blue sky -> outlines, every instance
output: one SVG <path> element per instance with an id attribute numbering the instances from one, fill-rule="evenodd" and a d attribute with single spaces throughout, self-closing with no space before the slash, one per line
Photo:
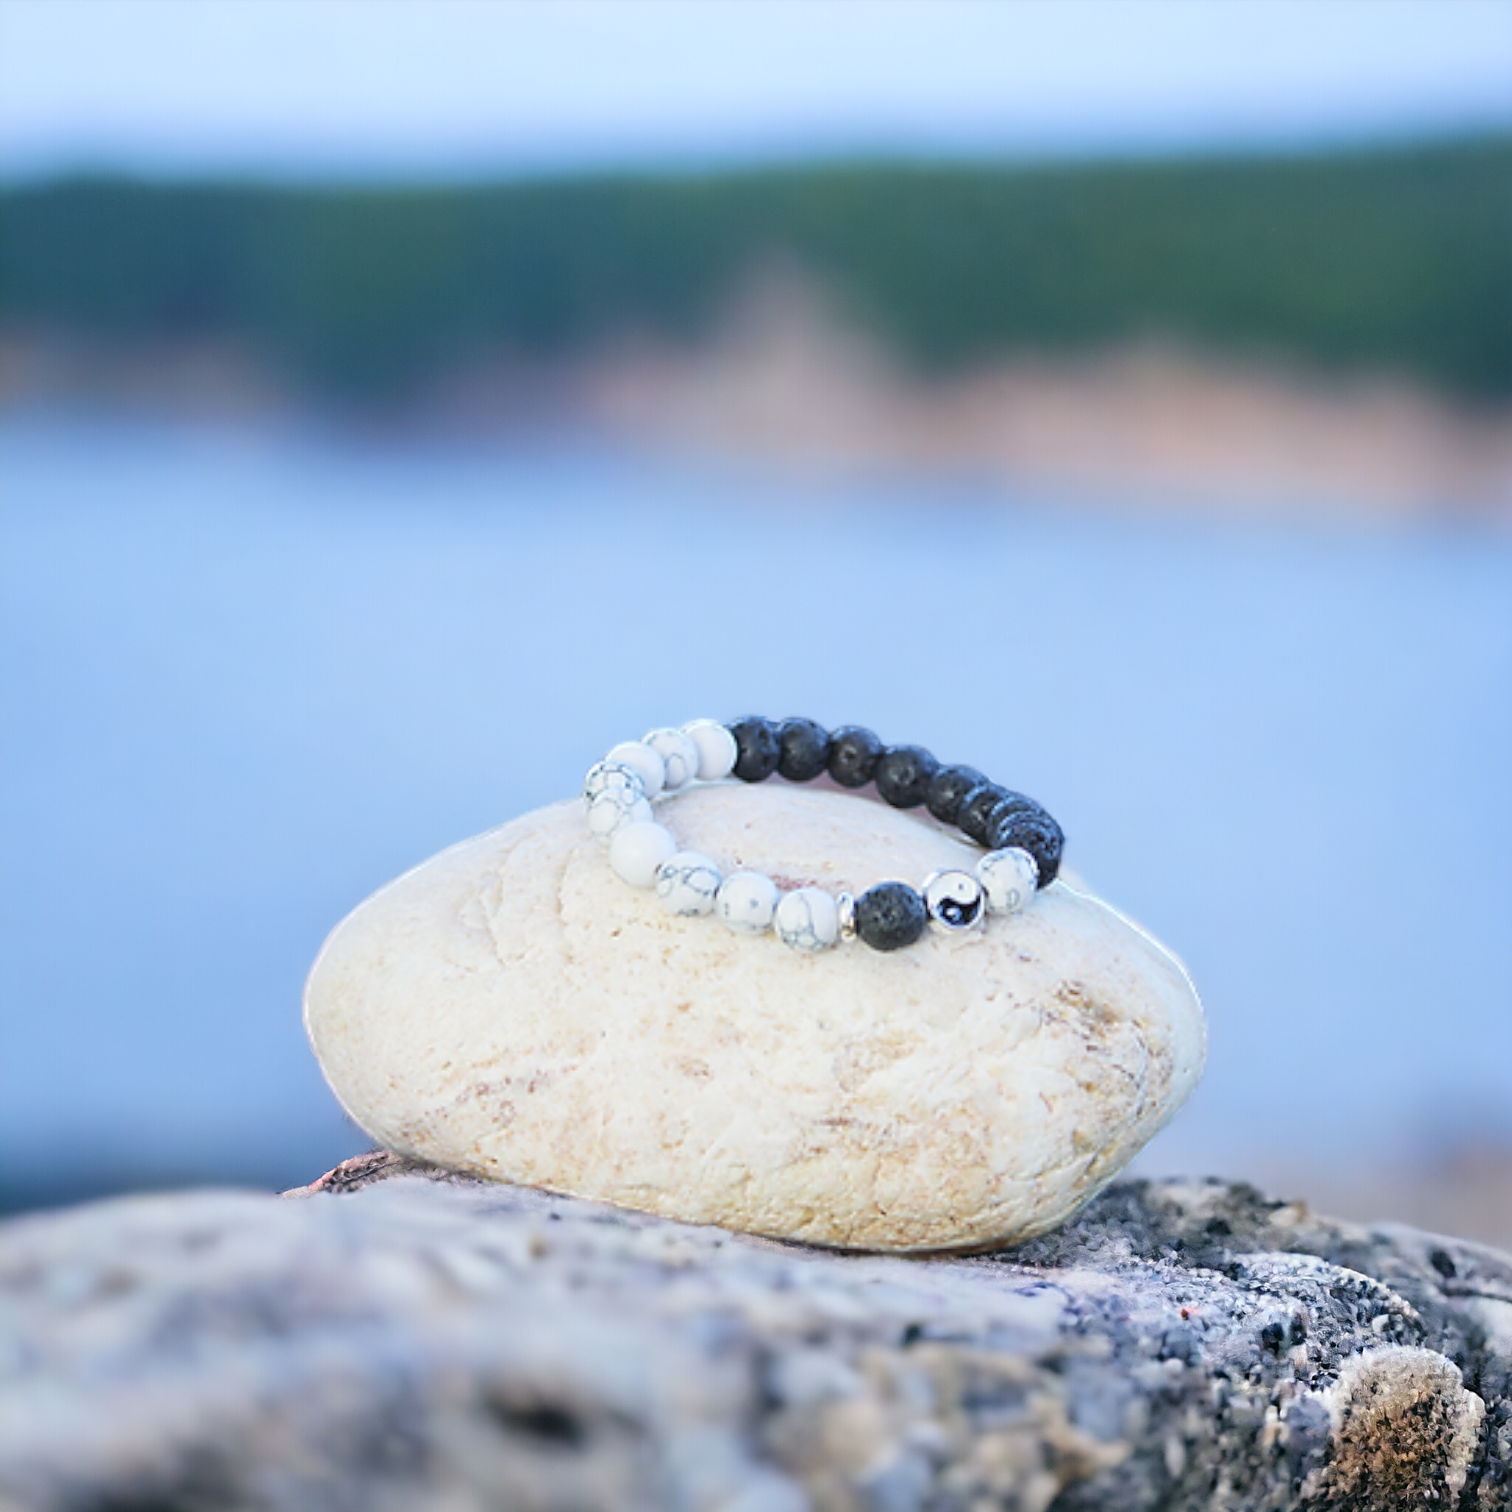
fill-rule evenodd
<path id="1" fill-rule="evenodd" d="M 858 152 L 1065 153 L 1300 143 L 1512 124 L 1512 0 L 823 0 L 73 0 L 0 0 L 0 171 L 12 175 L 94 164 L 172 173 L 232 170 L 279 174 L 456 174 L 589 164 L 711 162 Z"/>

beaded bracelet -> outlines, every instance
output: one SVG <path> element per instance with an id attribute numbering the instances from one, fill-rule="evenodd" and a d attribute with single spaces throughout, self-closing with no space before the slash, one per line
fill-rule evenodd
<path id="1" fill-rule="evenodd" d="M 610 866 L 629 885 L 655 889 L 662 904 L 677 916 L 715 913 L 735 932 L 759 934 L 770 928 L 790 947 L 809 954 L 857 937 L 877 951 L 892 951 L 917 942 L 930 922 L 948 932 L 980 927 L 988 913 L 1017 913 L 1058 874 L 1064 839 L 1059 826 L 1037 802 L 991 783 L 974 768 L 942 765 L 920 746 L 885 746 L 870 730 L 850 725 L 829 733 L 811 720 L 747 717 L 725 725 L 709 719 L 652 731 L 639 742 L 622 742 L 588 772 L 583 791 L 590 831 L 608 846 Z M 698 852 L 680 850 L 670 831 L 654 821 L 651 800 L 697 781 L 761 781 L 775 774 L 799 783 L 824 774 L 851 790 L 873 783 L 882 800 L 899 809 L 925 805 L 933 816 L 987 849 L 973 873 L 951 868 L 930 874 L 920 890 L 890 880 L 856 896 L 806 886 L 782 894 L 771 877 L 747 870 L 724 876 L 716 863 Z"/>

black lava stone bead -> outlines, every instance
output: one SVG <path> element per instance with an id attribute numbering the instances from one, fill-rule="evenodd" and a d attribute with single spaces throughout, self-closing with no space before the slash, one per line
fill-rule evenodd
<path id="1" fill-rule="evenodd" d="M 732 772 L 737 778 L 752 783 L 765 780 L 777 770 L 780 757 L 780 745 L 777 727 L 773 722 L 756 716 L 734 720 L 727 726 L 736 743 L 738 755 Z"/>
<path id="2" fill-rule="evenodd" d="M 988 823 L 993 810 L 1011 796 L 1008 791 L 993 783 L 986 782 L 968 792 L 961 801 L 956 823 L 964 835 L 976 843 L 984 846 L 988 844 Z"/>
<path id="3" fill-rule="evenodd" d="M 988 783 L 984 775 L 974 769 L 964 766 L 947 766 L 939 769 L 931 781 L 925 799 L 929 812 L 938 820 L 947 824 L 957 823 L 962 802 L 973 789 Z"/>
<path id="4" fill-rule="evenodd" d="M 1033 809 L 1018 812 L 996 830 L 993 841 L 993 849 L 1019 847 L 1034 857 L 1039 870 L 1039 887 L 1046 887 L 1055 880 L 1059 870 L 1064 844 L 1064 835 L 1058 823 L 1044 810 L 1036 805 Z"/>
<path id="5" fill-rule="evenodd" d="M 899 808 L 917 807 L 924 802 L 931 782 L 939 767 L 938 761 L 925 749 L 915 746 L 895 746 L 889 748 L 878 761 L 874 774 L 874 781 L 879 795 L 890 805 Z"/>
<path id="6" fill-rule="evenodd" d="M 832 732 L 827 765 L 829 774 L 839 785 L 848 788 L 860 788 L 872 780 L 877 764 L 885 749 L 879 738 L 872 732 L 862 727 L 846 726 Z"/>
<path id="7" fill-rule="evenodd" d="M 984 835 L 983 843 L 990 849 L 999 849 L 1014 842 L 1001 838 L 1010 832 L 1012 826 L 1021 816 L 1038 814 L 1044 812 L 1035 801 L 1020 793 L 1007 790 L 1003 801 L 993 807 L 983 823 Z"/>
<path id="8" fill-rule="evenodd" d="M 891 951 L 906 947 L 919 939 L 927 926 L 927 914 L 923 898 L 915 889 L 901 882 L 883 882 L 863 893 L 856 901 L 855 919 L 857 932 L 862 941 L 877 951 Z"/>
<path id="9" fill-rule="evenodd" d="M 778 727 L 780 753 L 777 771 L 783 778 L 796 782 L 807 782 L 817 777 L 826 770 L 830 744 L 828 733 L 814 721 L 800 718 L 784 720 Z"/>

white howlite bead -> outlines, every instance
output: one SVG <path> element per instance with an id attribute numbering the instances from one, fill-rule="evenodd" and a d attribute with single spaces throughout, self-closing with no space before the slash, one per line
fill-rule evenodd
<path id="1" fill-rule="evenodd" d="M 655 884 L 658 899 L 669 912 L 682 916 L 704 915 L 712 911 L 723 878 L 716 864 L 707 857 L 695 852 L 684 851 L 675 854 L 662 863 L 656 874 Z"/>
<path id="2" fill-rule="evenodd" d="M 756 872 L 740 872 L 727 877 L 717 893 L 716 910 L 723 923 L 737 933 L 760 934 L 771 928 L 778 901 L 778 888 L 770 877 Z"/>
<path id="3" fill-rule="evenodd" d="M 584 803 L 591 805 L 598 796 L 608 792 L 631 793 L 636 797 L 645 797 L 644 786 L 638 773 L 632 768 L 620 762 L 601 761 L 591 768 L 586 777 L 583 788 Z"/>
<path id="4" fill-rule="evenodd" d="M 662 757 L 643 742 L 629 741 L 616 745 L 607 755 L 603 764 L 617 763 L 629 766 L 638 773 L 642 780 L 647 798 L 652 798 L 661 792 L 665 784 L 666 774 L 665 764 Z"/>
<path id="5" fill-rule="evenodd" d="M 976 866 L 976 874 L 986 894 L 989 910 L 994 913 L 1014 913 L 1024 908 L 1034 897 L 1038 882 L 1038 866 L 1032 855 L 1020 848 L 1012 847 L 990 852 L 979 860 Z"/>
<path id="6" fill-rule="evenodd" d="M 689 736 L 679 729 L 661 728 L 648 733 L 641 741 L 663 759 L 665 770 L 664 786 L 669 791 L 682 787 L 697 776 L 699 763 L 698 748 Z"/>
<path id="7" fill-rule="evenodd" d="M 607 789 L 598 793 L 588 806 L 587 820 L 589 831 L 606 844 L 626 824 L 650 822 L 653 818 L 653 811 L 648 801 L 643 797 L 638 782 L 633 789 Z"/>
<path id="8" fill-rule="evenodd" d="M 609 859 L 612 870 L 628 885 L 649 889 L 655 884 L 659 867 L 676 853 L 677 845 L 671 833 L 661 825 L 647 821 L 627 823 L 616 831 L 610 843 Z"/>
<path id="9" fill-rule="evenodd" d="M 682 727 L 682 732 L 691 739 L 698 753 L 698 777 L 704 781 L 716 781 L 728 776 L 733 770 L 738 754 L 735 738 L 724 725 L 712 720 L 705 719 L 693 721 Z"/>
<path id="10" fill-rule="evenodd" d="M 780 939 L 793 949 L 806 953 L 816 953 L 837 944 L 840 936 L 839 910 L 835 897 L 820 888 L 804 887 L 784 894 L 775 910 L 774 927 Z"/>

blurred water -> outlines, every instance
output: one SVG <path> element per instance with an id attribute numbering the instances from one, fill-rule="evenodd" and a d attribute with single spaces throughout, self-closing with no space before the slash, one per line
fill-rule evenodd
<path id="1" fill-rule="evenodd" d="M 1150 1153 L 1154 1165 L 1235 1169 L 1262 1150 L 1366 1157 L 1423 1134 L 1512 1117 L 1512 542 L 1467 530 L 1211 523 L 1064 510 L 960 487 L 824 488 L 566 448 L 496 452 L 16 417 L 0 424 L 1 737 L 0 1171 L 213 1174 L 295 1182 L 361 1146 L 324 1089 L 299 1027 L 299 986 L 325 932 L 371 889 L 446 844 L 570 791 L 607 744 L 656 724 L 756 710 L 862 723 L 977 765 L 1038 796 L 1064 821 L 1076 869 L 1185 956 L 1211 1011 L 1211 1071 L 1187 1111 Z"/>

